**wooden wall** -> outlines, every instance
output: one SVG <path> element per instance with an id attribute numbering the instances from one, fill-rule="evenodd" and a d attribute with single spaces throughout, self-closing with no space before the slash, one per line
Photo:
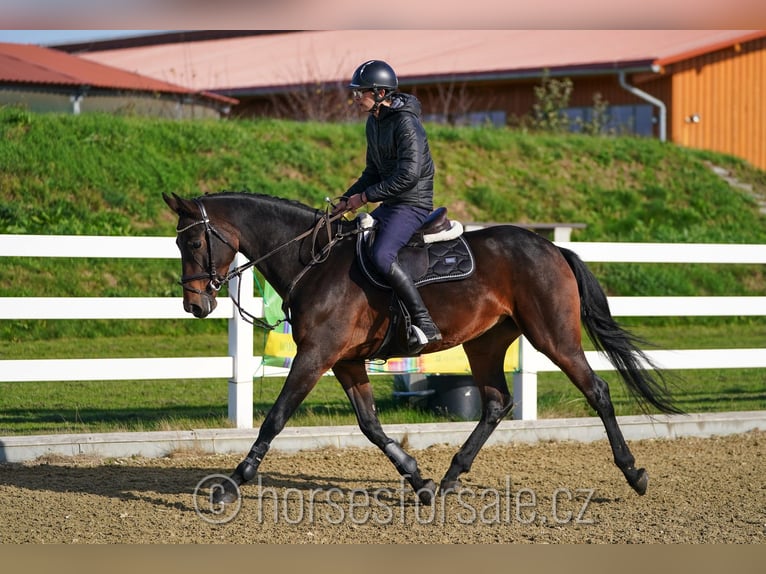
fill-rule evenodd
<path id="1" fill-rule="evenodd" d="M 766 169 L 766 39 L 761 38 L 744 44 L 696 57 L 673 65 L 667 71 L 672 74 L 672 106 L 674 110 L 672 125 L 672 141 L 681 145 L 727 153 L 743 158 L 761 169 Z"/>

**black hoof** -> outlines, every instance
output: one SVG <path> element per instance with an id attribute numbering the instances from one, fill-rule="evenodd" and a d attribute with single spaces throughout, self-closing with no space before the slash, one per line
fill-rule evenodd
<path id="1" fill-rule="evenodd" d="M 437 489 L 436 484 L 433 480 L 427 479 L 424 483 L 422 487 L 418 489 L 416 493 L 419 499 L 422 504 L 430 506 L 433 502 L 435 495 Z"/>
<path id="2" fill-rule="evenodd" d="M 458 479 L 453 480 L 449 480 L 443 479 L 440 484 L 439 489 L 440 494 L 445 495 L 459 491 L 462 487 L 462 482 Z"/>
<path id="3" fill-rule="evenodd" d="M 233 504 L 239 499 L 240 495 L 237 483 L 232 479 L 224 480 L 222 482 L 215 486 L 212 492 L 212 502 L 216 504 Z"/>
<path id="4" fill-rule="evenodd" d="M 640 495 L 644 495 L 647 489 L 649 480 L 648 474 L 644 468 L 639 468 L 641 469 L 636 470 L 634 474 L 627 479 L 631 487 Z"/>

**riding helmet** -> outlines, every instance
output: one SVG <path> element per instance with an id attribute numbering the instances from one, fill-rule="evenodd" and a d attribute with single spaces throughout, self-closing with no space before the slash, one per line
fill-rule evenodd
<path id="1" fill-rule="evenodd" d="M 395 91 L 398 87 L 398 80 L 396 74 L 390 65 L 381 60 L 370 60 L 360 65 L 355 71 L 348 87 L 351 89 L 374 89 L 383 88 L 389 91 Z"/>

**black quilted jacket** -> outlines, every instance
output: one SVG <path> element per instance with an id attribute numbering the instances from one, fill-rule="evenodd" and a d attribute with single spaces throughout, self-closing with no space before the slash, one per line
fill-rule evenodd
<path id="1" fill-rule="evenodd" d="M 367 149 L 366 166 L 359 178 L 345 193 L 347 197 L 356 193 L 366 192 L 368 201 L 390 204 L 404 204 L 418 206 L 429 210 L 433 210 L 433 189 L 434 167 L 425 131 L 420 120 L 421 105 L 416 96 L 398 93 L 393 96 L 391 107 L 381 106 L 378 118 L 370 114 L 366 126 Z"/>

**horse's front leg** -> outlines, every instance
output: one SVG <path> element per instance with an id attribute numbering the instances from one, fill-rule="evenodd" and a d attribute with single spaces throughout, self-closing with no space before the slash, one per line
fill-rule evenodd
<path id="1" fill-rule="evenodd" d="M 436 490 L 436 483 L 430 479 L 423 479 L 416 460 L 403 449 L 400 444 L 385 434 L 377 416 L 372 389 L 363 361 L 343 361 L 336 364 L 332 369 L 347 394 L 356 414 L 361 431 L 370 441 L 383 451 L 401 475 L 406 478 L 415 491 L 420 501 L 424 504 L 431 504 Z"/>
<path id="2" fill-rule="evenodd" d="M 295 356 L 292 366 L 279 395 L 266 416 L 264 421 L 259 430 L 257 438 L 246 457 L 236 468 L 232 474 L 229 481 L 224 481 L 216 491 L 214 497 L 216 502 L 232 503 L 236 500 L 237 494 L 233 484 L 241 485 L 253 479 L 274 438 L 280 433 L 291 416 L 313 388 L 326 368 L 317 368 L 318 361 L 307 353 L 299 352 Z"/>

